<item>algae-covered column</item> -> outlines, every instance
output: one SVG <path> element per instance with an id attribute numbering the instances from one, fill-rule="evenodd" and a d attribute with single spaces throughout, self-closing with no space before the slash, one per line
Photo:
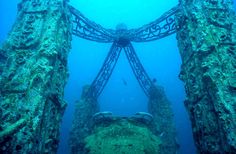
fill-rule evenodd
<path id="1" fill-rule="evenodd" d="M 160 149 L 160 154 L 174 154 L 178 153 L 178 149 L 179 147 L 176 138 L 176 131 L 174 121 L 173 112 L 171 108 L 171 105 L 165 94 L 164 89 L 160 86 L 156 86 L 155 88 L 151 88 L 149 100 L 148 105 L 148 112 L 153 115 L 153 130 L 155 134 L 156 135 L 160 137 L 161 141 L 161 143 L 159 147 Z"/>
<path id="2" fill-rule="evenodd" d="M 232 1 L 228 0 L 181 0 L 180 5 L 180 10 L 176 17 L 178 45 L 182 59 L 182 64 L 180 78 L 184 81 L 187 97 L 185 101 L 185 105 L 190 115 L 195 142 L 198 149 L 199 153 L 232 153 L 236 151 L 236 69 L 236 18 L 232 6 Z"/>
<path id="3" fill-rule="evenodd" d="M 99 112 L 99 105 L 96 99 L 94 99 L 86 97 L 87 91 L 88 93 L 89 86 L 85 86 L 84 85 L 82 94 L 80 100 L 76 102 L 75 111 L 73 119 L 72 130 L 71 128 L 69 144 L 70 146 L 70 153 L 73 154 L 87 154 L 88 152 L 85 148 L 85 138 L 91 134 L 92 132 L 92 123 L 93 115 L 98 112 Z"/>
<path id="4" fill-rule="evenodd" d="M 67 69 L 67 61 L 68 53 L 70 48 L 71 34 L 70 14 L 67 8 L 66 1 L 60 0 L 23 0 L 18 5 L 18 10 L 17 19 L 7 39 L 2 46 L 0 50 L 0 120 L 0 153 L 56 153 L 59 140 L 59 129 L 61 120 L 66 104 L 63 99 L 64 88 L 68 74 Z"/>

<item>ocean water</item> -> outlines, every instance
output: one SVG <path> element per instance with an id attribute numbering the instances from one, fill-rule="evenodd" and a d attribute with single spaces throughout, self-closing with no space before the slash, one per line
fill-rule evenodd
<path id="1" fill-rule="evenodd" d="M 143 65 L 150 77 L 156 79 L 158 84 L 164 87 L 168 98 L 171 102 L 175 116 L 175 121 L 178 134 L 178 140 L 180 144 L 180 153 L 187 154 L 195 154 L 195 149 L 191 132 L 191 125 L 184 107 L 183 103 L 185 96 L 183 84 L 178 78 L 178 75 L 180 71 L 181 60 L 178 52 L 176 36 L 173 35 L 163 39 L 146 43 L 132 43 Z M 147 1 L 143 0 L 101 0 L 97 1 L 91 0 L 70 0 L 71 4 L 82 12 L 85 16 L 106 28 L 114 29 L 118 23 L 125 23 L 128 28 L 138 28 L 156 19 L 165 12 L 178 4 L 178 0 L 164 1 L 151 0 Z M 80 98 L 81 91 L 81 87 L 86 84 L 90 84 L 96 76 L 110 48 L 111 44 L 98 43 L 85 40 L 74 36 L 72 43 L 72 50 L 69 57 L 69 61 L 70 77 L 65 90 L 65 98 L 69 104 L 65 113 L 63 121 L 61 141 L 58 153 L 68 153 L 68 147 L 67 143 L 69 136 L 68 132 L 72 123 L 72 117 L 74 110 L 74 102 Z M 140 111 L 147 111 L 147 98 L 140 87 L 129 65 L 124 53 L 122 52 L 112 75 L 98 100 L 101 107 L 101 111 L 110 111 L 114 114 L 128 116 Z M 124 79 L 127 83 L 127 85 L 123 84 Z"/>
<path id="2" fill-rule="evenodd" d="M 183 84 L 178 78 L 180 70 L 181 61 L 177 46 L 177 42 L 175 34 L 159 40 L 146 43 L 132 43 L 143 65 L 150 77 L 156 79 L 158 84 L 164 87 L 167 97 L 171 101 L 174 114 L 174 118 L 177 130 L 177 136 L 180 146 L 180 154 L 192 154 L 196 153 L 195 147 L 193 141 L 190 122 L 183 104 L 185 96 Z M 67 143 L 69 138 L 69 132 L 72 122 L 75 101 L 79 99 L 83 85 L 91 83 L 96 76 L 110 48 L 111 44 L 98 43 L 86 40 L 73 36 L 72 45 L 68 63 L 70 75 L 68 82 L 65 89 L 65 100 L 69 102 L 62 121 L 60 142 L 58 154 L 65 154 L 69 152 L 69 147 Z M 163 13 L 178 4 L 177 0 L 166 1 L 164 0 L 107 0 L 71 0 L 70 3 L 82 12 L 85 16 L 106 28 L 110 28 L 114 29 L 118 23 L 125 23 L 130 28 L 137 28 L 156 19 Z M 98 100 L 102 111 L 111 111 L 117 115 L 128 116 L 140 111 L 147 111 L 147 99 L 140 87 L 133 73 L 123 52 L 122 52 L 118 62 L 110 79 L 103 92 Z M 0 44 L 4 41 L 15 20 L 18 0 L 11 0 L 7 1 L 0 0 Z"/>

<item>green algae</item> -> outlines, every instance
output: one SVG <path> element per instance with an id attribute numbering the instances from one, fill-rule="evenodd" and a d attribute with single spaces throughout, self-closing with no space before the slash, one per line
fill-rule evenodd
<path id="1" fill-rule="evenodd" d="M 61 120 L 67 103 L 63 100 L 64 94 L 64 87 L 68 78 L 67 57 L 70 49 L 71 35 L 71 30 L 70 13 L 67 4 L 60 0 L 50 0 L 46 4 L 44 0 L 32 1 L 28 1 L 22 0 L 19 4 L 17 17 L 14 25 L 9 33 L 7 38 L 0 47 L 0 62 L 0 121 L 0 153 L 56 153 L 59 142 L 59 132 Z"/>
<path id="2" fill-rule="evenodd" d="M 198 152 L 199 153 L 235 153 L 236 149 L 236 142 L 235 138 L 236 134 L 236 110 L 235 106 L 236 102 L 236 77 L 236 54 L 236 39 L 236 18 L 234 10 L 232 8 L 232 1 L 217 1 L 205 0 L 195 1 L 192 0 L 188 1 L 182 1 L 183 8 L 177 13 L 175 18 L 176 22 L 176 27 L 181 27 L 177 32 L 178 47 L 182 58 L 182 62 L 180 78 L 184 83 L 186 91 L 186 99 L 184 103 L 187 109 L 192 125 L 193 135 Z"/>
<path id="3" fill-rule="evenodd" d="M 159 152 L 159 146 L 161 143 L 160 139 L 151 132 L 147 127 L 133 123 L 128 120 L 124 119 L 121 120 L 112 122 L 110 125 L 101 125 L 97 126 L 94 128 L 94 132 L 92 134 L 85 138 L 86 148 L 89 154 L 112 154 L 110 153 L 122 154 L 126 153 L 133 154 L 131 153 L 139 154 L 143 154 L 147 153 L 158 154 Z"/>

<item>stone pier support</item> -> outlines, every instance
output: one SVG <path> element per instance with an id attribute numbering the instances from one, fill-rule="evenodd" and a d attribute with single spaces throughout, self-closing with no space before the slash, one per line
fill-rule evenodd
<path id="1" fill-rule="evenodd" d="M 86 96 L 87 91 L 88 93 L 89 86 L 85 86 L 84 85 L 82 94 L 80 100 L 76 102 L 75 107 L 75 112 L 73 118 L 73 122 L 72 127 L 70 133 L 70 141 L 69 139 L 70 153 L 73 154 L 88 154 L 88 152 L 85 148 L 85 138 L 91 134 L 93 129 L 92 128 L 93 115 L 98 112 L 99 112 L 100 107 L 96 99 L 88 98 Z"/>
<path id="2" fill-rule="evenodd" d="M 64 88 L 68 76 L 67 67 L 67 59 L 70 48 L 71 34 L 70 14 L 65 0 L 23 0 L 18 5 L 18 10 L 17 19 L 8 37 L 0 49 L 0 126 L 0 153 L 56 153 L 59 140 L 59 129 L 61 120 L 66 104 L 63 99 Z"/>
<path id="3" fill-rule="evenodd" d="M 176 14 L 177 37 L 179 50 L 182 58 L 182 63 L 180 77 L 184 82 L 187 96 L 185 101 L 185 105 L 188 111 L 192 125 L 193 133 L 196 145 L 199 153 L 232 153 L 236 151 L 236 68 L 236 17 L 232 7 L 232 2 L 229 0 L 180 0 L 180 11 Z"/>
<path id="4" fill-rule="evenodd" d="M 172 110 L 170 101 L 168 100 L 163 87 L 159 86 L 155 86 L 157 87 L 151 89 L 148 105 L 148 111 L 153 117 L 153 131 L 156 135 L 160 137 L 161 141 L 160 148 L 160 154 L 174 154 L 178 153 L 179 148 L 179 144 L 177 142 L 176 132 L 174 120 L 174 115 Z"/>

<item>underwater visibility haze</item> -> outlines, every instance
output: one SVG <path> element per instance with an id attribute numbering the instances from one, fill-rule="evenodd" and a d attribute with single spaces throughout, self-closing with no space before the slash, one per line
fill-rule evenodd
<path id="1" fill-rule="evenodd" d="M 177 47 L 177 42 L 174 34 L 165 38 L 156 41 L 144 43 L 132 43 L 145 69 L 150 77 L 157 80 L 157 84 L 163 86 L 174 111 L 175 116 L 174 116 L 177 129 L 177 134 L 181 153 L 195 153 L 194 143 L 192 138 L 190 122 L 185 111 L 183 102 L 185 97 L 183 83 L 177 78 L 180 71 L 181 59 Z M 138 28 L 153 21 L 159 17 L 174 6 L 178 4 L 178 0 L 166 1 L 162 1 L 152 0 L 148 1 L 140 0 L 115 0 L 111 1 L 107 0 L 101 0 L 97 1 L 91 0 L 81 0 L 79 1 L 73 0 L 69 3 L 78 9 L 88 18 L 106 28 L 114 29 L 120 23 L 125 23 L 129 29 Z M 65 93 L 65 98 L 72 103 L 68 105 L 64 118 L 64 125 L 62 127 L 67 133 L 70 128 L 71 124 L 71 117 L 73 114 L 74 108 L 73 103 L 79 99 L 83 85 L 91 83 L 96 76 L 110 48 L 111 44 L 98 43 L 81 39 L 77 37 L 73 37 L 72 50 L 70 54 L 69 61 L 70 76 Z M 120 57 L 112 74 L 104 90 L 99 98 L 100 108 L 101 111 L 110 111 L 116 115 L 129 116 L 141 111 L 147 112 L 147 102 L 148 100 L 138 83 L 126 58 L 124 52 L 121 53 Z M 67 142 L 62 140 L 60 145 L 59 150 L 66 150 L 64 145 Z M 64 133 L 62 138 L 65 139 L 69 137 Z"/>
<path id="2" fill-rule="evenodd" d="M 196 150 L 193 139 L 191 124 L 186 110 L 184 106 L 185 94 L 183 82 L 179 78 L 181 63 L 181 58 L 177 44 L 176 33 L 161 39 L 149 42 L 132 43 L 133 46 L 144 68 L 151 79 L 156 84 L 163 87 L 168 100 L 170 101 L 174 116 L 174 122 L 177 133 L 176 140 L 179 145 L 179 154 L 195 154 Z M 64 99 L 68 103 L 63 117 L 60 132 L 60 140 L 57 154 L 67 154 L 70 150 L 68 142 L 71 128 L 75 111 L 75 107 L 76 101 L 80 100 L 82 92 L 84 86 L 92 83 L 103 64 L 103 63 L 113 43 L 101 43 L 85 40 L 85 39 L 74 36 L 72 38 L 72 47 L 70 51 L 68 61 L 69 77 L 65 89 Z M 155 20 L 164 13 L 178 4 L 178 0 L 172 0 L 168 1 L 162 0 L 70 0 L 69 4 L 80 11 L 84 16 L 105 28 L 115 30 L 118 24 L 125 24 L 128 29 L 133 29 L 138 28 Z M 107 84 L 98 99 L 100 111 L 107 111 L 111 112 L 115 115 L 123 117 L 128 117 L 133 115 L 138 112 L 148 112 L 148 99 L 137 81 L 124 51 L 122 51 L 113 72 Z M 0 43 L 2 44 L 7 37 L 7 35 L 16 20 L 17 5 L 21 0 L 9 0 L 8 2 L 0 1 Z M 161 132 L 160 136 L 164 135 Z M 131 126 L 134 128 L 137 126 Z"/>

